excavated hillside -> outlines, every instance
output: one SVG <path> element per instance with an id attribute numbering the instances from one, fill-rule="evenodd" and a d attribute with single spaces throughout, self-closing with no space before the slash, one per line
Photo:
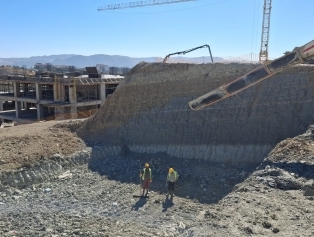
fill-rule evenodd
<path id="1" fill-rule="evenodd" d="M 199 111 L 194 111 L 189 108 L 188 102 L 216 88 L 233 80 L 257 67 L 259 65 L 243 64 L 204 64 L 200 65 L 180 64 L 141 63 L 136 66 L 119 86 L 113 95 L 109 97 L 94 117 L 88 120 L 78 132 L 79 136 L 91 144 L 98 143 L 121 146 L 133 152 L 154 154 L 161 152 L 180 158 L 194 158 L 217 162 L 236 164 L 252 164 L 260 162 L 278 142 L 304 132 L 310 124 L 314 123 L 313 109 L 314 73 L 313 67 L 305 65 L 291 68 L 275 75 L 239 93 L 211 106 Z"/>

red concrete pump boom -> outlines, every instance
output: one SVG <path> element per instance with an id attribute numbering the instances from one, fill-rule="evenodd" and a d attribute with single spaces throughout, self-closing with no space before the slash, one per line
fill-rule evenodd
<path id="1" fill-rule="evenodd" d="M 179 54 L 183 54 L 183 55 L 190 52 L 195 50 L 198 49 L 206 47 L 208 48 L 212 63 L 213 63 L 213 59 L 210 47 L 210 46 L 206 44 L 198 47 L 183 51 L 179 52 L 177 52 L 169 54 L 164 58 L 163 63 L 166 63 L 168 59 L 171 55 Z"/>

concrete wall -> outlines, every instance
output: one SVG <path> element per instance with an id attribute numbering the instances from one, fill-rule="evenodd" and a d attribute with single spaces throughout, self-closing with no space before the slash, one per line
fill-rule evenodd
<path id="1" fill-rule="evenodd" d="M 282 140 L 303 133 L 314 120 L 313 111 L 314 81 L 314 68 L 307 66 L 295 67 L 274 76 L 250 88 L 200 111 L 192 111 L 188 105 L 189 101 L 235 79 L 240 76 L 257 67 L 257 65 L 239 64 L 208 64 L 204 65 L 143 63 L 133 68 L 130 73 L 119 86 L 114 94 L 108 98 L 93 118 L 89 119 L 78 132 L 79 136 L 91 143 L 96 142 L 127 146 L 131 151 L 153 153 L 164 152 L 177 157 L 203 159 L 212 161 L 236 164 L 241 163 L 253 163 L 260 162 L 276 144 Z"/>

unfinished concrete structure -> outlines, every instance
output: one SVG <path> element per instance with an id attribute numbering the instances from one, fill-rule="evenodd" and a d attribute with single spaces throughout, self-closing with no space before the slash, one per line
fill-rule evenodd
<path id="1" fill-rule="evenodd" d="M 5 76 L 0 76 L 0 120 L 16 121 L 18 123 L 23 123 L 36 121 L 44 119 L 57 119 L 80 118 L 87 117 L 95 113 L 103 102 L 104 102 L 109 94 L 112 94 L 122 79 L 122 77 L 110 77 L 102 78 L 98 77 L 80 78 L 36 77 L 28 77 L 21 75 L 9 75 Z M 14 106 L 11 105 L 13 101 Z"/>

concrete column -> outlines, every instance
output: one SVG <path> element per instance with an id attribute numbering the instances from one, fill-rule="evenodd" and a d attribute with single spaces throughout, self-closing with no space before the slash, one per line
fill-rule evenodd
<path id="1" fill-rule="evenodd" d="M 43 117 L 43 106 L 44 105 L 40 104 L 40 100 L 42 99 L 42 91 L 41 84 L 37 83 L 35 83 L 36 92 L 37 108 L 37 120 L 41 120 Z"/>
<path id="2" fill-rule="evenodd" d="M 69 87 L 69 100 L 71 104 L 70 110 L 71 118 L 75 119 L 76 117 L 77 119 L 77 109 L 76 102 L 77 104 L 76 90 L 76 86 L 74 85 Z"/>
<path id="3" fill-rule="evenodd" d="M 17 101 L 15 101 L 15 106 L 16 118 L 20 118 L 21 116 L 21 102 Z"/>
<path id="4" fill-rule="evenodd" d="M 43 105 L 39 104 L 37 104 L 37 120 L 41 120 L 43 117 Z"/>
<path id="5" fill-rule="evenodd" d="M 63 102 L 65 101 L 65 86 L 62 84 L 60 84 L 60 101 Z"/>
<path id="6" fill-rule="evenodd" d="M 20 93 L 20 83 L 16 82 L 13 82 L 14 97 L 18 97 L 19 91 Z"/>
<path id="7" fill-rule="evenodd" d="M 58 83 L 56 81 L 58 79 L 55 79 L 55 83 L 54 81 L 53 87 L 54 101 L 60 101 L 60 99 L 58 87 Z"/>
<path id="8" fill-rule="evenodd" d="M 55 78 L 54 80 L 53 89 L 54 97 L 54 101 L 60 101 L 64 102 L 65 100 L 65 85 L 60 83 L 60 78 Z"/>
<path id="9" fill-rule="evenodd" d="M 36 100 L 39 101 L 42 99 L 42 91 L 41 84 L 37 83 L 35 83 L 36 93 Z"/>
<path id="10" fill-rule="evenodd" d="M 76 86 L 70 86 L 69 89 L 69 101 L 72 105 L 72 103 L 77 103 L 76 90 Z"/>
<path id="11" fill-rule="evenodd" d="M 106 99 L 106 85 L 107 84 L 104 83 L 100 84 L 100 98 L 103 103 Z"/>

